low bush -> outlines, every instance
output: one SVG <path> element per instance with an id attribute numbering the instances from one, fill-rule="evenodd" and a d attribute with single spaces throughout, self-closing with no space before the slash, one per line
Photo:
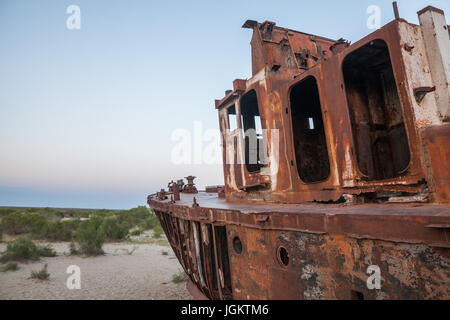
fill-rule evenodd
<path id="1" fill-rule="evenodd" d="M 145 219 L 151 215 L 150 210 L 145 206 L 138 206 L 138 207 L 130 209 L 131 214 L 135 217 L 140 220 L 144 220 Z"/>
<path id="2" fill-rule="evenodd" d="M 49 226 L 50 222 L 48 219 L 39 213 L 29 213 L 31 214 L 27 214 L 27 224 L 32 235 L 37 238 L 44 238 L 48 231 Z"/>
<path id="3" fill-rule="evenodd" d="M 42 236 L 46 239 L 53 241 L 66 241 L 71 240 L 72 236 L 72 233 L 67 226 L 69 225 L 64 221 L 55 221 L 57 222 L 52 222 L 48 224 L 48 227 L 46 232 L 44 236 Z"/>
<path id="4" fill-rule="evenodd" d="M 29 260 L 34 261 L 38 260 L 40 256 L 39 252 L 39 248 L 33 243 L 31 239 L 27 238 L 19 238 L 19 239 L 12 241 L 7 244 L 7 248 L 5 252 L 3 252 L 0 258 L 0 262 L 17 261 L 27 261 Z"/>
<path id="5" fill-rule="evenodd" d="M 143 232 L 144 231 L 140 229 L 137 229 L 133 230 L 130 234 L 133 236 L 140 236 Z"/>
<path id="6" fill-rule="evenodd" d="M 107 217 L 103 219 L 101 227 L 102 231 L 105 236 L 106 239 L 115 241 L 117 240 L 121 240 L 125 239 L 128 234 L 129 230 L 129 226 L 125 224 L 119 224 L 118 218 L 114 216 L 112 217 Z"/>
<path id="7" fill-rule="evenodd" d="M 40 258 L 41 257 L 54 257 L 57 255 L 56 253 L 51 246 L 47 245 L 48 246 L 38 246 L 38 250 Z"/>
<path id="8" fill-rule="evenodd" d="M 40 239 L 45 239 L 53 241 L 66 241 L 71 239 L 73 230 L 77 228 L 77 222 L 67 221 L 59 221 L 60 217 L 57 213 L 54 213 L 45 209 L 41 209 L 37 212 L 14 212 L 2 218 L 1 226 L 1 230 L 6 233 L 14 235 L 30 233 L 33 238 Z M 57 216 L 56 218 L 49 218 L 48 215 Z"/>
<path id="9" fill-rule="evenodd" d="M 1 227 L 2 231 L 6 233 L 15 235 L 16 234 L 22 234 L 27 232 L 28 231 L 27 224 L 27 220 L 25 215 L 18 212 L 13 212 L 3 217 L 2 216 Z"/>
<path id="10" fill-rule="evenodd" d="M 157 216 L 154 214 L 152 215 L 139 224 L 138 223 L 138 227 L 144 230 L 147 230 L 152 229 L 158 225 L 159 225 L 159 222 Z"/>
<path id="11" fill-rule="evenodd" d="M 188 277 L 186 273 L 182 270 L 180 270 L 180 271 L 172 276 L 172 282 L 176 284 L 179 283 L 184 282 L 188 280 Z"/>
<path id="12" fill-rule="evenodd" d="M 156 238 L 160 238 L 162 236 L 163 230 L 161 226 L 160 225 L 156 225 L 153 230 L 153 237 Z"/>
<path id="13" fill-rule="evenodd" d="M 90 219 L 82 222 L 76 237 L 79 246 L 79 250 L 81 254 L 90 255 L 99 255 L 104 254 L 102 247 L 105 241 L 105 236 L 104 232 L 102 228 L 103 219 L 99 217 L 93 217 Z"/>
<path id="14" fill-rule="evenodd" d="M 67 209 L 39 208 L 22 208 L 18 209 L 6 208 L 0 208 L 0 241 L 1 239 L 1 232 L 8 234 L 15 235 L 28 234 L 32 239 L 37 239 L 53 241 L 72 241 L 83 242 L 83 248 L 88 248 L 84 245 L 88 242 L 92 244 L 95 240 L 91 237 L 89 241 L 85 234 L 87 231 L 86 226 L 91 224 L 86 222 L 95 218 L 101 224 L 99 239 L 105 241 L 118 241 L 127 239 L 130 229 L 137 227 L 141 231 L 153 229 L 160 224 L 154 212 L 145 206 L 139 206 L 129 210 L 89 210 Z M 158 227 L 155 233 L 158 238 L 162 232 Z M 140 231 L 135 231 L 135 236 Z M 83 223 L 84 227 L 80 227 Z M 80 250 L 84 250 L 80 246 Z"/>
<path id="15" fill-rule="evenodd" d="M 11 213 L 16 211 L 16 209 L 12 208 L 8 208 L 2 207 L 4 208 L 0 208 L 0 217 L 10 215 L 8 214 L 12 214 Z"/>
<path id="16" fill-rule="evenodd" d="M 69 254 L 72 255 L 78 255 L 79 253 L 78 249 L 77 248 L 75 243 L 73 242 L 71 242 L 69 248 Z"/>
<path id="17" fill-rule="evenodd" d="M 43 268 L 41 270 L 37 271 L 31 271 L 30 278 L 42 280 L 48 280 L 50 275 L 48 272 L 47 268 L 48 266 L 46 263 Z"/>
<path id="18" fill-rule="evenodd" d="M 56 256 L 56 252 L 49 246 L 39 246 L 35 245 L 31 238 L 23 237 L 16 240 L 8 242 L 6 251 L 1 254 L 0 258 L 0 262 L 18 261 L 20 262 L 32 260 L 33 261 L 39 260 L 40 257 L 52 257 Z"/>
<path id="19" fill-rule="evenodd" d="M 0 266 L 0 272 L 15 271 L 19 269 L 18 264 L 15 262 L 9 262 L 2 266 Z"/>

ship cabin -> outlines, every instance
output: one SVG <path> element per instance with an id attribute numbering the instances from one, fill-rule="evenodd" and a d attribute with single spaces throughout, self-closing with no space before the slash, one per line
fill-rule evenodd
<path id="1" fill-rule="evenodd" d="M 214 103 L 218 111 L 223 148 L 225 195 L 228 201 L 262 201 L 271 203 L 336 202 L 381 202 L 390 200 L 449 203 L 450 115 L 450 42 L 449 29 L 442 10 L 430 6 L 418 12 L 420 26 L 398 18 L 353 44 L 343 39 L 335 40 L 279 27 L 273 22 L 246 21 L 242 27 L 252 29 L 252 75 L 249 80 L 237 79 L 233 81 L 233 90 L 227 90 L 225 97 Z"/>

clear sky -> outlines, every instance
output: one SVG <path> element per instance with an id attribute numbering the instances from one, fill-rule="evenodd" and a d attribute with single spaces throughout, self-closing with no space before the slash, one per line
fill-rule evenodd
<path id="1" fill-rule="evenodd" d="M 194 121 L 201 121 L 204 130 L 218 128 L 217 112 L 214 107 L 214 99 L 223 97 L 225 90 L 232 88 L 232 79 L 251 77 L 250 30 L 240 28 L 246 19 L 275 21 L 280 26 L 337 39 L 342 37 L 354 42 L 371 32 L 366 26 L 368 5 L 380 5 L 382 25 L 393 19 L 391 1 L 361 0 L 335 1 L 272 1 L 258 0 L 222 1 L 54 0 L 0 0 L 0 205 L 108 208 L 127 208 L 145 204 L 147 195 L 167 185 L 167 181 L 191 174 L 195 175 L 199 186 L 224 183 L 221 165 L 176 165 L 171 160 L 171 151 L 175 142 L 171 140 L 172 131 L 181 128 L 193 131 Z M 429 4 L 445 10 L 450 16 L 450 0 L 399 0 L 400 15 L 413 23 L 418 23 L 416 12 Z M 81 8 L 81 30 L 68 30 L 66 8 L 74 4 Z"/>

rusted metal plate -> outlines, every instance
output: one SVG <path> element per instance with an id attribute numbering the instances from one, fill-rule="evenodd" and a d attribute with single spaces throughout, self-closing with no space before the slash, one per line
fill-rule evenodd
<path id="1" fill-rule="evenodd" d="M 437 199 L 442 203 L 450 203 L 450 123 L 443 126 L 431 127 L 426 129 L 424 132 L 425 141 L 428 148 L 428 153 L 431 164 L 432 172 L 433 173 L 432 178 L 436 189 L 435 192 Z"/>

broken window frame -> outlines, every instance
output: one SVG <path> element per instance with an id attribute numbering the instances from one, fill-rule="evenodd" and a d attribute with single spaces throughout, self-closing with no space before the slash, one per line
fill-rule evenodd
<path id="1" fill-rule="evenodd" d="M 340 67 L 342 78 L 342 82 L 344 97 L 346 103 L 347 115 L 351 130 L 350 129 L 353 148 L 354 166 L 357 173 L 361 180 L 368 181 L 372 183 L 381 183 L 402 178 L 408 175 L 411 168 L 413 169 L 414 155 L 415 146 L 411 145 L 410 129 L 409 131 L 407 117 L 405 114 L 405 109 L 406 107 L 401 97 L 401 82 L 399 83 L 398 75 L 395 73 L 394 59 L 390 45 L 390 42 L 382 37 L 376 37 L 362 44 L 350 52 L 349 52 L 342 58 Z M 401 112 L 402 122 L 409 154 L 409 160 L 406 166 L 400 170 L 391 177 L 385 177 L 379 178 L 375 177 L 371 177 L 360 169 L 360 162 L 358 156 L 358 143 L 355 137 L 354 126 L 354 122 L 352 116 L 352 111 L 350 108 L 348 93 L 348 85 L 344 70 L 347 59 L 356 52 L 376 42 L 382 42 L 386 47 L 387 53 L 388 55 L 399 104 Z M 382 100 L 386 97 L 382 96 Z M 369 107 L 367 107 L 369 112 Z"/>
<path id="2" fill-rule="evenodd" d="M 239 100 L 239 104 L 240 112 L 241 120 L 240 118 L 241 123 L 243 146 L 244 165 L 245 169 L 248 174 L 256 174 L 260 173 L 262 168 L 266 166 L 266 148 L 267 138 L 265 133 L 264 135 L 263 118 L 261 115 L 259 100 L 260 102 L 258 91 L 254 88 L 252 88 L 247 91 L 243 93 Z M 247 117 L 245 104 L 243 104 L 243 100 L 251 94 L 254 94 L 256 101 L 256 109 L 258 113 L 257 115 L 253 115 L 254 128 L 250 127 L 246 129 L 246 117 Z M 250 149 L 250 144 L 249 142 L 253 135 L 256 140 L 256 164 L 248 163 L 250 153 L 247 158 L 247 146 Z M 252 171 L 248 166 L 257 166 L 260 167 Z M 259 129 L 262 132 L 258 132 Z"/>
<path id="3" fill-rule="evenodd" d="M 233 103 L 226 107 L 226 112 L 227 126 L 226 128 L 230 134 L 236 131 L 241 129 L 241 125 L 240 112 L 238 112 L 238 105 L 237 103 Z M 234 114 L 230 112 L 230 108 L 231 109 L 234 108 Z M 232 129 L 231 123 L 235 124 Z M 231 118 L 234 118 L 235 121 L 232 121 Z M 230 115 L 232 116 L 234 117 L 230 117 Z"/>

